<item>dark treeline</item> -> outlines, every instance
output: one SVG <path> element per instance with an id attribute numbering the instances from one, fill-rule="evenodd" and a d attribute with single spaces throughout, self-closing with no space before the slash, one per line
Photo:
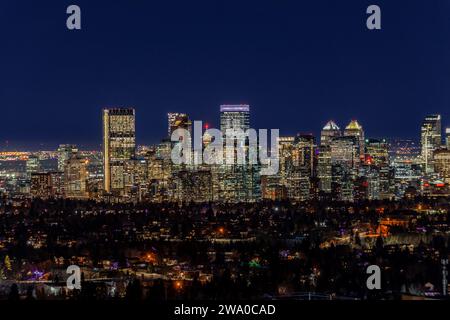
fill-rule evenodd
<path id="1" fill-rule="evenodd" d="M 62 257 L 68 266 L 74 257 L 85 257 L 91 261 L 91 267 L 101 268 L 103 259 L 117 263 L 117 275 L 127 280 L 125 299 L 135 300 L 194 299 L 259 299 L 292 294 L 298 292 L 317 292 L 339 296 L 362 298 L 395 298 L 402 293 L 421 293 L 428 284 L 441 291 L 440 257 L 448 256 L 448 236 L 443 232 L 437 232 L 437 228 L 446 228 L 449 218 L 448 202 L 423 198 L 404 201 L 367 201 L 359 203 L 330 203 L 323 201 L 295 204 L 288 202 L 264 202 L 249 204 L 188 204 L 182 205 L 171 203 L 109 204 L 90 201 L 56 200 L 36 200 L 19 208 L 3 202 L 0 213 L 0 239 L 6 244 L 0 252 L 1 263 L 6 255 L 10 257 L 16 270 L 24 262 L 47 265 L 56 257 Z M 366 244 L 354 230 L 356 222 L 378 227 L 381 217 L 407 218 L 408 224 L 391 227 L 390 235 L 417 234 L 417 229 L 429 236 L 430 241 L 417 243 L 412 250 L 407 243 L 386 244 L 381 236 Z M 163 259 L 176 259 L 180 264 L 190 266 L 192 277 L 179 282 L 172 280 L 159 280 L 147 281 L 129 273 L 134 267 L 131 252 L 153 252 L 156 258 L 146 266 L 148 272 L 163 274 L 168 270 Z M 71 299 L 108 299 L 104 284 L 84 281 L 81 292 L 76 292 Z M 383 271 L 381 291 L 369 291 L 366 287 L 366 267 L 376 263 Z M 45 233 L 45 240 L 40 248 L 30 245 L 30 237 Z M 438 215 L 427 215 L 416 212 L 417 205 L 444 212 Z M 336 244 L 329 240 L 344 233 L 350 237 L 346 244 Z M 202 271 L 211 275 L 210 281 L 200 281 L 197 265 L 202 267 Z M 252 239 L 248 241 L 210 241 L 213 239 Z M 16 297 L 15 288 L 11 288 L 10 297 Z"/>

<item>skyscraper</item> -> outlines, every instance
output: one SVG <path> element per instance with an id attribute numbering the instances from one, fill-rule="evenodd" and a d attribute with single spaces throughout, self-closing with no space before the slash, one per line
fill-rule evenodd
<path id="1" fill-rule="evenodd" d="M 353 201 L 354 197 L 353 191 L 354 183 L 357 173 L 357 169 L 359 161 L 359 139 L 355 136 L 345 136 L 332 139 L 331 147 L 332 181 L 332 196 L 334 199 L 348 201 Z"/>
<path id="2" fill-rule="evenodd" d="M 279 149 L 278 148 L 279 154 L 278 156 L 279 160 L 279 171 L 277 176 L 279 176 L 279 182 L 282 192 L 278 192 L 279 195 L 292 199 L 300 200 L 300 165 L 302 156 L 295 137 L 291 136 L 292 137 L 281 137 L 278 139 Z M 268 182 L 268 179 L 264 180 Z"/>
<path id="3" fill-rule="evenodd" d="M 225 134 L 227 129 L 240 129 L 245 130 L 249 129 L 250 125 L 250 106 L 245 104 L 240 105 L 221 105 L 220 110 L 221 113 L 220 118 L 220 127 L 221 131 Z"/>
<path id="4" fill-rule="evenodd" d="M 173 132 L 177 129 L 182 128 L 180 129 L 185 129 L 191 133 L 192 129 L 192 124 L 187 114 L 181 113 L 176 113 L 170 112 L 172 113 L 168 113 L 168 138 L 170 139 L 171 136 Z"/>
<path id="5" fill-rule="evenodd" d="M 342 133 L 340 129 L 336 123 L 334 121 L 330 120 L 323 128 L 321 132 L 320 144 L 323 145 L 330 145 L 331 140 L 335 137 L 339 137 L 343 134 Z"/>
<path id="6" fill-rule="evenodd" d="M 384 139 L 366 139 L 365 147 L 366 149 L 364 161 L 359 170 L 360 183 L 362 180 L 363 184 L 360 189 L 364 188 L 366 192 L 364 196 L 369 199 L 390 199 L 394 194 L 393 184 L 392 184 L 394 177 L 394 172 L 392 168 L 390 168 L 389 153 L 388 142 Z"/>
<path id="7" fill-rule="evenodd" d="M 221 105 L 220 110 L 220 128 L 224 137 L 225 148 L 224 153 L 225 164 L 218 167 L 219 194 L 219 198 L 226 201 L 232 201 L 236 202 L 243 201 L 251 201 L 260 197 L 260 167 L 256 164 L 248 164 L 248 139 L 246 132 L 250 127 L 250 106 L 245 104 L 239 105 Z M 238 163 L 238 149 L 244 150 L 245 158 L 245 163 Z M 226 138 L 227 133 L 233 134 L 233 146 L 227 146 Z"/>
<path id="8" fill-rule="evenodd" d="M 39 172 L 41 168 L 40 161 L 38 157 L 33 155 L 30 155 L 27 160 L 26 163 L 26 171 L 28 178 L 31 178 L 31 174 Z"/>
<path id="9" fill-rule="evenodd" d="M 64 172 L 65 166 L 68 160 L 73 156 L 77 154 L 78 150 L 77 145 L 63 144 L 59 146 L 57 151 L 58 161 L 58 171 L 63 172 Z"/>
<path id="10" fill-rule="evenodd" d="M 220 110 L 220 129 L 223 135 L 224 143 L 226 145 L 227 133 L 234 135 L 232 150 L 228 150 L 227 146 L 225 145 L 224 152 L 224 158 L 226 163 L 230 163 L 237 164 L 237 148 L 245 148 L 246 140 L 245 132 L 250 128 L 250 117 L 249 112 L 250 108 L 249 105 L 221 105 Z"/>
<path id="11" fill-rule="evenodd" d="M 346 136 L 355 137 L 357 141 L 358 149 L 360 157 L 364 156 L 364 147 L 365 143 L 363 127 L 359 124 L 357 120 L 352 120 L 347 126 L 344 131 L 344 136 Z"/>
<path id="12" fill-rule="evenodd" d="M 88 160 L 84 159 L 80 157 L 71 157 L 67 162 L 65 168 L 64 178 L 65 188 L 65 197 L 69 198 L 80 199 L 86 199 L 89 197 L 88 188 L 88 172 L 87 168 Z"/>
<path id="13" fill-rule="evenodd" d="M 445 183 L 450 184 L 450 150 L 440 149 L 442 150 L 436 150 L 434 153 L 434 166 L 435 172 L 439 174 L 440 177 Z"/>
<path id="14" fill-rule="evenodd" d="M 389 150 L 387 141 L 384 139 L 366 139 L 365 148 L 366 148 L 365 157 L 365 161 L 367 164 L 379 166 L 389 166 Z"/>
<path id="15" fill-rule="evenodd" d="M 125 161 L 135 158 L 135 110 L 131 108 L 113 108 L 113 109 L 103 109 L 103 146 L 104 168 L 104 191 L 107 193 L 116 193 L 120 195 L 123 192 L 125 184 L 124 177 L 125 170 L 124 169 Z"/>
<path id="16" fill-rule="evenodd" d="M 446 147 L 449 151 L 450 149 L 450 128 L 446 128 L 445 131 L 445 139 Z"/>
<path id="17" fill-rule="evenodd" d="M 296 168 L 294 177 L 297 178 L 297 184 L 296 188 L 293 188 L 295 196 L 290 198 L 296 198 L 301 201 L 310 199 L 312 195 L 312 185 L 311 183 L 314 176 L 315 164 L 315 140 L 313 135 L 309 134 L 301 134 L 296 136 L 296 148 L 298 152 L 296 163 L 297 168 Z M 288 190 L 288 196 L 289 194 L 289 188 Z"/>
<path id="18" fill-rule="evenodd" d="M 184 134 L 179 137 L 179 142 L 185 141 L 189 147 L 189 154 L 185 154 L 189 163 L 193 160 L 192 155 L 192 123 L 187 114 L 181 113 L 168 113 L 168 130 L 171 149 L 177 141 L 171 141 L 172 134 L 178 129 L 184 129 L 190 133 L 186 136 Z"/>
<path id="19" fill-rule="evenodd" d="M 31 176 L 31 184 L 30 191 L 32 196 L 34 197 L 38 197 L 42 199 L 46 199 L 52 196 L 53 194 L 52 176 L 51 173 L 47 172 L 45 173 L 32 173 Z"/>
<path id="20" fill-rule="evenodd" d="M 332 170 L 331 153 L 331 149 L 330 145 L 322 145 L 319 147 L 318 166 L 317 173 L 319 180 L 319 189 L 322 193 L 326 194 L 330 194 L 332 190 Z"/>
<path id="21" fill-rule="evenodd" d="M 424 120 L 421 127 L 421 155 L 424 166 L 425 173 L 433 172 L 433 152 L 441 147 L 442 142 L 441 131 L 441 116 L 436 114 L 427 116 Z"/>
<path id="22" fill-rule="evenodd" d="M 339 127 L 334 121 L 330 120 L 323 128 L 321 132 L 320 143 L 318 150 L 319 153 L 318 157 L 317 172 L 317 176 L 319 180 L 318 185 L 319 190 L 322 196 L 331 194 L 332 188 L 332 172 L 331 149 L 331 145 L 334 139 L 342 137 L 342 132 Z"/>

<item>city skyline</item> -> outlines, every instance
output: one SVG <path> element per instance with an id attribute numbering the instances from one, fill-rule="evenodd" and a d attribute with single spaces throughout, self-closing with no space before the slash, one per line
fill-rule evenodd
<path id="1" fill-rule="evenodd" d="M 62 313 L 50 312 L 60 317 L 72 306 L 100 303 L 99 316 L 105 318 L 104 310 L 122 309 L 125 319 L 141 308 L 160 318 L 272 317 L 285 319 L 311 306 L 315 311 L 341 309 L 332 315 L 349 314 L 349 306 L 366 306 L 375 300 L 378 306 L 408 300 L 450 301 L 448 274 L 450 250 L 450 0 L 388 0 L 244 0 L 193 1 L 65 0 L 55 1 L 5 0 L 0 1 L 0 226 L 0 303 L 20 312 L 19 303 L 63 307 Z M 320 308 L 312 299 L 331 307 Z M 366 313 L 351 312 L 360 318 Z"/>
<path id="2" fill-rule="evenodd" d="M 410 141 L 394 141 L 390 144 L 386 138 L 379 139 L 371 137 L 364 131 L 364 126 L 355 119 L 342 128 L 331 120 L 326 123 L 317 139 L 311 134 L 299 134 L 292 136 L 279 136 L 278 129 L 270 130 L 270 155 L 266 151 L 266 137 L 250 127 L 251 106 L 246 104 L 232 105 L 220 105 L 220 130 L 192 121 L 187 113 L 167 113 L 167 133 L 158 144 L 138 147 L 136 143 L 136 113 L 133 107 L 103 109 L 103 152 L 83 152 L 75 145 L 61 144 L 56 151 L 45 154 L 25 154 L 3 153 L 2 174 L 4 178 L 4 190 L 10 194 L 47 198 L 51 197 L 81 199 L 103 199 L 107 201 L 139 202 L 143 201 L 250 202 L 266 199 L 289 199 L 295 201 L 307 201 L 313 199 L 330 199 L 353 202 L 363 199 L 397 199 L 413 196 L 418 192 L 423 195 L 441 196 L 450 192 L 450 137 L 448 128 L 443 132 L 441 115 L 426 115 L 420 126 L 421 144 Z M 22 169 L 19 162 L 7 164 L 8 160 L 26 160 Z M 44 159 L 53 159 L 58 161 L 44 167 Z"/>
<path id="3" fill-rule="evenodd" d="M 55 141 L 51 143 L 40 143 L 24 145 L 22 144 L 14 144 L 14 141 L 7 140 L 0 142 L 0 151 L 5 152 L 11 152 L 16 151 L 20 152 L 31 151 L 31 152 L 56 150 L 61 145 L 67 144 L 75 145 L 84 150 L 102 151 L 103 147 L 102 128 L 97 120 L 97 124 L 100 134 L 96 141 L 91 141 L 88 143 L 78 143 L 75 141 Z M 318 124 L 314 130 L 310 131 L 300 129 L 296 131 L 288 133 L 281 128 L 274 128 L 280 130 L 280 137 L 293 136 L 304 134 L 310 134 L 314 136 L 318 144 L 320 143 L 321 131 L 332 123 L 344 129 L 349 124 L 355 121 L 362 123 L 363 127 L 366 128 L 365 124 L 360 121 L 356 118 L 350 118 L 345 122 L 334 121 L 336 119 L 326 119 L 320 124 Z M 139 109 L 132 107 L 125 108 L 132 108 L 137 113 L 136 118 L 136 146 L 156 145 L 168 136 L 163 132 L 158 136 L 152 137 L 151 141 L 143 141 L 138 138 L 140 134 L 139 129 L 142 126 L 138 126 L 139 122 L 146 122 L 145 119 L 139 119 Z M 410 140 L 420 144 L 420 131 L 416 128 L 422 123 L 423 119 L 416 124 L 415 134 L 407 136 L 390 136 L 384 135 L 378 136 L 370 134 L 366 135 L 371 138 L 394 140 Z M 190 118 L 191 121 L 201 121 L 210 128 L 215 128 L 220 129 L 220 107 L 232 104 L 228 103 L 216 107 L 217 112 L 216 119 L 208 122 L 204 119 L 196 119 Z M 166 114 L 164 119 L 160 121 L 166 126 L 165 130 L 167 133 L 167 118 L 169 114 L 177 114 L 190 116 L 190 113 L 185 110 L 171 110 Z M 99 108 L 100 118 L 105 110 L 124 107 L 118 106 L 108 108 Z M 250 120 L 250 127 L 256 129 L 263 129 L 262 127 L 254 126 L 254 121 Z M 441 133 L 444 138 L 445 131 L 448 127 L 442 125 Z M 250 106 L 250 104 L 244 103 L 237 104 L 238 105 Z M 431 113 L 424 113 L 424 117 L 430 114 Z M 252 111 L 255 109 L 252 105 Z"/>

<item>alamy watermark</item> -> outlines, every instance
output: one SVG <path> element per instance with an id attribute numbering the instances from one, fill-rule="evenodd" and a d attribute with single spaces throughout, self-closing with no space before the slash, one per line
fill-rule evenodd
<path id="1" fill-rule="evenodd" d="M 66 21 L 66 27 L 70 30 L 80 30 L 81 28 L 81 8 L 77 5 L 69 5 L 71 6 L 67 7 L 66 13 L 69 14 Z"/>
<path id="2" fill-rule="evenodd" d="M 381 28 L 381 8 L 377 5 L 371 5 L 367 8 L 366 13 L 371 15 L 367 18 L 366 25 L 369 30 L 380 30 Z"/>
<path id="3" fill-rule="evenodd" d="M 377 265 L 371 265 L 367 267 L 366 273 L 371 276 L 367 277 L 366 285 L 369 290 L 380 290 L 381 288 L 381 270 L 379 266 Z"/>
<path id="4" fill-rule="evenodd" d="M 69 290 L 73 290 L 75 289 L 80 290 L 81 288 L 81 270 L 79 266 L 75 265 L 72 265 L 67 268 L 66 273 L 70 275 L 69 276 L 66 282 L 66 285 Z"/>
<path id="5" fill-rule="evenodd" d="M 278 173 L 279 167 L 278 145 L 279 135 L 279 129 L 261 129 L 257 130 L 250 128 L 246 130 L 238 129 L 227 129 L 225 133 L 217 129 L 207 129 L 203 134 L 202 125 L 202 121 L 194 121 L 193 137 L 191 137 L 191 132 L 184 128 L 177 128 L 172 134 L 171 141 L 175 143 L 171 152 L 171 158 L 174 164 L 201 165 L 201 164 L 216 165 L 261 165 L 261 175 L 274 175 Z M 269 130 L 270 132 L 270 148 L 268 148 Z"/>
<path id="6" fill-rule="evenodd" d="M 67 7 L 66 12 L 69 16 L 67 17 L 66 24 L 67 29 L 72 30 L 81 30 L 81 8 L 77 5 L 73 4 Z M 381 8 L 377 5 L 374 4 L 367 7 L 366 14 L 369 14 L 369 17 L 367 17 L 366 24 L 367 29 L 372 30 L 381 30 Z"/>

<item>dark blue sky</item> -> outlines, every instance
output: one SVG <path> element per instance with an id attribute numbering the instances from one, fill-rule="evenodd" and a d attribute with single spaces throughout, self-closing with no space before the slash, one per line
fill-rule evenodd
<path id="1" fill-rule="evenodd" d="M 10 148 L 27 147 L 48 149 L 59 143 L 76 143 L 89 147 L 98 147 L 101 142 L 101 108 L 107 106 L 134 106 L 137 111 L 138 144 L 157 142 L 166 132 L 166 112 L 171 111 L 187 112 L 193 119 L 218 124 L 219 105 L 223 103 L 250 103 L 252 126 L 258 128 L 280 128 L 282 133 L 311 132 L 317 133 L 328 119 L 335 119 L 342 128 L 352 117 L 360 120 L 368 136 L 377 137 L 383 136 L 418 137 L 421 119 L 428 113 L 442 113 L 443 125 L 450 124 L 450 2 L 446 0 L 397 0 L 393 1 L 339 0 L 207 1 L 93 0 L 1 0 L 0 5 L 0 148 L 5 149 L 5 141 L 9 141 Z M 66 7 L 75 3 L 82 8 L 82 31 L 66 30 Z M 377 3 L 382 9 L 382 31 L 366 30 L 366 7 Z"/>

